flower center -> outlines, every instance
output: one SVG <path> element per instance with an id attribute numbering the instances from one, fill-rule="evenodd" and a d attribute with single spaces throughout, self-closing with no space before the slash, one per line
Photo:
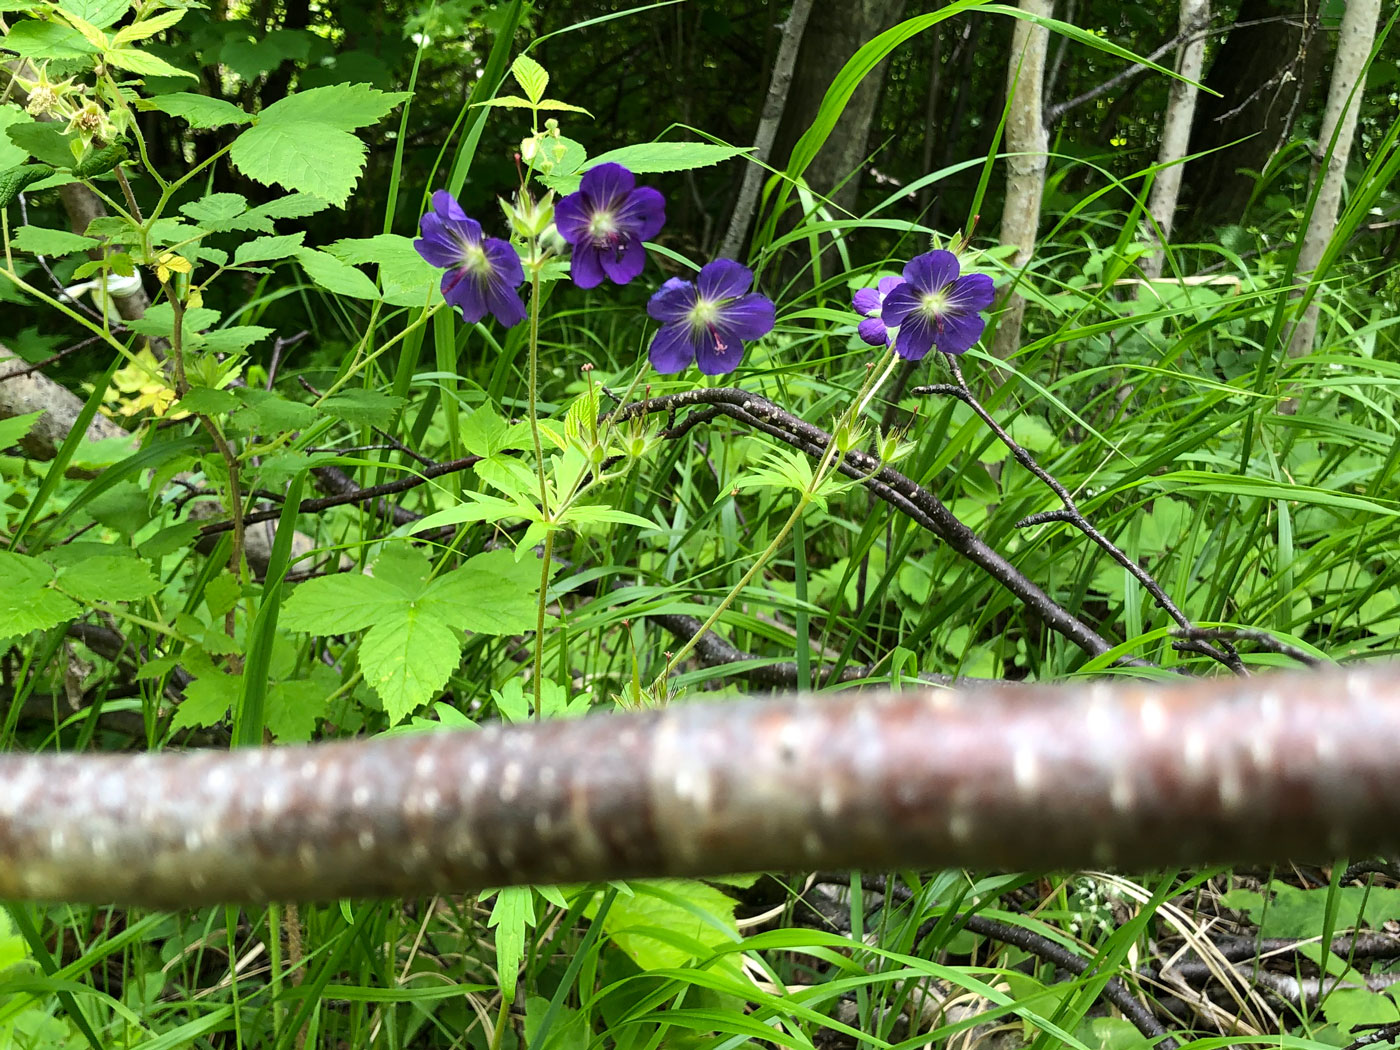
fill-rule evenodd
<path id="1" fill-rule="evenodd" d="M 461 267 L 474 275 L 489 273 L 491 267 L 483 246 L 480 244 L 462 243 Z"/>
<path id="2" fill-rule="evenodd" d="M 688 320 L 695 337 L 707 330 L 714 341 L 716 352 L 723 354 L 728 348 L 719 334 L 717 324 L 721 311 L 722 302 L 702 299 L 697 300 L 689 311 Z"/>
<path id="3" fill-rule="evenodd" d="M 919 310 L 926 319 L 933 322 L 939 321 L 947 311 L 947 296 L 944 290 L 925 293 L 921 298 Z"/>
<path id="4" fill-rule="evenodd" d="M 595 242 L 601 245 L 611 244 L 617 233 L 617 225 L 616 218 L 611 211 L 603 210 L 594 211 L 589 220 L 588 233 Z"/>

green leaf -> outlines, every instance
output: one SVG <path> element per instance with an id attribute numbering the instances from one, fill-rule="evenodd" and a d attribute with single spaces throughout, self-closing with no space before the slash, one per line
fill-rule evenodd
<path id="1" fill-rule="evenodd" d="M 405 604 L 381 616 L 376 624 L 364 635 L 359 652 L 359 663 L 366 680 L 380 697 L 391 725 L 401 722 L 415 709 L 434 697 L 446 682 L 460 660 L 460 636 L 440 620 Z"/>
<path id="2" fill-rule="evenodd" d="M 752 147 L 735 147 L 704 143 L 680 142 L 653 142 L 624 147 L 593 158 L 587 164 L 587 169 L 608 162 L 620 164 L 637 173 L 675 172 L 709 166 L 749 153 Z"/>
<path id="3" fill-rule="evenodd" d="M 158 96 L 142 102 L 139 108 L 156 110 L 185 120 L 194 129 L 205 129 L 250 123 L 254 118 L 237 106 L 222 99 L 189 92 L 178 92 Z M 238 196 L 233 193 L 219 196 Z"/>
<path id="4" fill-rule="evenodd" d="M 128 148 L 122 143 L 114 143 L 101 149 L 90 151 L 72 168 L 73 174 L 81 178 L 91 179 L 111 171 L 129 157 Z"/>
<path id="5" fill-rule="evenodd" d="M 419 602 L 419 606 L 456 628 L 491 635 L 506 635 L 535 631 L 538 611 L 537 597 L 540 581 L 540 567 L 534 558 L 517 563 L 511 550 L 496 550 L 474 556 L 462 566 L 441 576 L 429 584 Z"/>
<path id="6" fill-rule="evenodd" d="M 378 278 L 383 287 L 383 300 L 392 305 L 421 307 L 441 299 L 439 291 L 441 272 L 426 262 L 413 246 L 412 240 L 401 235 L 381 234 L 369 238 L 340 240 L 323 249 L 343 262 L 352 265 L 378 264 Z"/>
<path id="7" fill-rule="evenodd" d="M 264 715 L 266 727 L 279 743 L 308 743 L 314 732 L 317 719 L 325 715 L 328 698 L 335 689 L 335 683 L 326 681 L 315 672 L 326 668 L 314 668 L 312 679 L 280 682 L 268 690 Z"/>
<path id="8" fill-rule="evenodd" d="M 288 189 L 314 194 L 340 206 L 344 205 L 361 174 L 367 147 L 355 136 L 325 122 L 263 122 L 242 132 L 232 145 L 230 155 L 232 162 L 243 174 L 266 185 L 278 184 Z"/>
<path id="9" fill-rule="evenodd" d="M 7 129 L 15 125 L 34 123 L 33 118 L 17 105 L 13 103 L 0 104 L 0 172 L 24 163 L 29 157 L 28 151 L 13 143 L 6 133 Z"/>
<path id="10" fill-rule="evenodd" d="M 535 923 L 533 892 L 529 887 L 506 887 L 497 893 L 487 925 L 496 929 L 497 970 L 502 998 L 508 1003 L 513 1002 L 523 953 L 527 926 L 533 927 Z"/>
<path id="11" fill-rule="evenodd" d="M 35 412 L 29 413 L 0 420 L 0 449 L 5 449 L 15 445 L 29 432 L 40 417 L 44 414 L 43 409 Z"/>
<path id="12" fill-rule="evenodd" d="M 119 47 L 136 40 L 145 39 L 171 28 L 183 18 L 185 13 L 185 9 L 175 9 L 161 12 L 127 26 L 118 31 L 113 38 L 113 45 Z"/>
<path id="13" fill-rule="evenodd" d="M 10 125 L 5 132 L 8 139 L 36 160 L 57 168 L 70 168 L 74 162 L 74 155 L 69 145 L 77 140 L 76 136 L 66 135 L 58 123 L 36 121 L 27 123 L 17 122 Z"/>
<path id="14" fill-rule="evenodd" d="M 201 653 L 199 660 L 186 660 L 186 668 L 197 677 L 185 687 L 183 699 L 171 723 L 171 729 L 176 730 L 215 725 L 225 720 L 239 692 L 241 676 L 229 674 L 213 666 L 212 661 Z"/>
<path id="15" fill-rule="evenodd" d="M 185 77 L 198 80 L 196 74 L 185 71 L 148 52 L 132 48 L 117 48 L 104 52 L 104 60 L 111 65 L 145 76 Z"/>
<path id="16" fill-rule="evenodd" d="M 323 412 L 353 424 L 385 427 L 391 424 L 395 413 L 401 409 L 405 403 L 404 399 L 381 391 L 361 389 L 357 390 L 343 390 L 321 401 L 318 407 Z"/>
<path id="17" fill-rule="evenodd" d="M 54 173 L 55 168 L 42 164 L 21 164 L 0 172 L 0 209 L 6 208 L 21 192 L 34 183 L 47 178 Z"/>
<path id="18" fill-rule="evenodd" d="M 543 111 L 561 111 L 582 113 L 592 117 L 591 112 L 582 107 L 552 99 L 545 99 L 535 102 L 516 96 L 498 96 L 498 97 L 473 104 L 473 108 L 480 107 L 508 108 L 513 109 L 537 109 Z"/>
<path id="19" fill-rule="evenodd" d="M 200 522 L 186 521 L 163 528 L 138 546 L 137 550 L 141 557 L 149 559 L 158 559 L 176 551 L 188 548 L 199 534 L 201 527 Z"/>
<path id="20" fill-rule="evenodd" d="M 738 938 L 734 912 L 737 901 L 720 890 L 700 882 L 667 879 L 634 882 L 635 895 L 628 897 L 618 896 L 603 921 L 604 930 L 618 947 L 632 957 L 643 970 L 678 968 L 709 959 L 715 949 L 734 943 Z M 738 963 L 731 954 L 715 964 L 717 969 L 737 975 Z M 601 893 L 585 912 L 591 916 L 595 912 Z"/>
<path id="21" fill-rule="evenodd" d="M 557 519 L 559 523 L 575 526 L 582 524 L 607 523 L 627 524 L 650 530 L 657 529 L 656 523 L 631 513 L 603 505 L 575 505 L 568 508 L 564 515 Z"/>
<path id="22" fill-rule="evenodd" d="M 423 552 L 405 544 L 396 544 L 387 547 L 375 562 L 371 570 L 374 578 L 395 589 L 401 599 L 405 601 L 419 598 L 423 593 L 432 570 L 431 563 Z"/>
<path id="23" fill-rule="evenodd" d="M 511 71 L 513 77 L 530 100 L 537 103 L 542 99 L 549 82 L 549 74 L 537 61 L 527 55 L 521 54 L 512 62 Z"/>
<path id="24" fill-rule="evenodd" d="M 406 92 L 385 92 L 366 84 L 337 84 L 299 92 L 281 99 L 262 111 L 258 118 L 260 126 L 317 124 L 347 132 L 375 123 L 412 95 Z"/>
<path id="25" fill-rule="evenodd" d="M 197 386 L 191 388 L 178 402 L 178 408 L 194 414 L 214 416 L 231 411 L 240 404 L 236 395 L 230 391 L 202 386 Z"/>
<path id="26" fill-rule="evenodd" d="M 0 551 L 0 594 L 16 591 L 35 591 L 49 583 L 54 578 L 54 571 L 48 564 L 30 556 L 7 551 Z"/>
<path id="27" fill-rule="evenodd" d="M 306 272 L 317 285 L 332 293 L 368 300 L 378 300 L 380 296 L 377 287 L 364 273 L 342 262 L 326 252 L 302 247 L 294 254 Z"/>
<path id="28" fill-rule="evenodd" d="M 4 38 L 4 47 L 24 58 L 35 59 L 82 59 L 96 54 L 98 49 L 76 29 L 57 21 L 24 20 L 15 24 Z"/>
<path id="29" fill-rule="evenodd" d="M 358 573 L 343 573 L 311 579 L 297 585 L 281 607 L 280 624 L 287 629 L 320 635 L 341 634 L 364 629 L 396 611 L 403 602 L 403 597 L 383 581 Z"/>
<path id="30" fill-rule="evenodd" d="M 81 607 L 68 598 L 49 588 L 24 591 L 11 590 L 7 588 L 0 595 L 0 637 L 23 635 L 36 630 L 45 630 L 77 617 L 82 611 Z"/>
<path id="31" fill-rule="evenodd" d="M 234 253 L 234 265 L 241 265 L 252 262 L 279 260 L 295 255 L 301 247 L 306 231 L 299 231 L 293 234 L 261 237 L 239 244 Z"/>
<path id="32" fill-rule="evenodd" d="M 270 432 L 304 429 L 321 416 L 317 409 L 308 404 L 288 399 L 274 392 L 241 387 L 237 392 L 245 405 L 235 413 L 235 422 L 246 430 L 259 430 Z"/>
<path id="33" fill-rule="evenodd" d="M 65 12 L 80 17 L 98 29 L 107 29 L 116 23 L 132 6 L 130 0 L 59 0 L 58 7 Z"/>
<path id="34" fill-rule="evenodd" d="M 241 353 L 253 344 L 267 338 L 274 330 L 265 326 L 232 326 L 201 333 L 196 343 L 202 348 L 226 355 Z"/>
<path id="35" fill-rule="evenodd" d="M 182 205 L 179 210 L 198 224 L 215 232 L 233 228 L 224 224 L 248 211 L 247 201 L 242 195 L 235 193 L 215 193 Z"/>
<path id="36" fill-rule="evenodd" d="M 63 230 L 49 229 L 27 225 L 19 227 L 11 241 L 14 248 L 45 256 L 60 256 L 98 246 L 99 241 Z"/>
<path id="37" fill-rule="evenodd" d="M 155 594 L 160 586 L 145 562 L 137 558 L 110 555 L 85 560 L 64 568 L 59 577 L 59 587 L 86 602 L 114 602 L 137 601 Z"/>

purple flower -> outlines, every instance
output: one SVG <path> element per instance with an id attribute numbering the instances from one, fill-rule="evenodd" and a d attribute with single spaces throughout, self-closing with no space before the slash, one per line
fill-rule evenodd
<path id="1" fill-rule="evenodd" d="M 605 276 L 618 284 L 625 284 L 642 273 L 646 255 L 642 242 L 657 235 L 665 223 L 665 202 L 661 193 L 650 187 L 636 187 L 633 173 L 618 163 L 602 163 L 583 174 L 579 190 L 562 198 L 555 208 L 556 229 L 572 245 L 571 276 L 578 287 L 588 289 L 600 285 Z"/>
<path id="2" fill-rule="evenodd" d="M 871 346 L 884 347 L 894 342 L 899 328 L 888 328 L 880 317 L 885 299 L 891 291 L 902 283 L 900 278 L 887 276 L 879 280 L 875 288 L 863 288 L 856 291 L 853 297 L 853 308 L 864 317 L 857 329 L 862 340 Z"/>
<path id="3" fill-rule="evenodd" d="M 749 290 L 754 279 L 750 270 L 732 259 L 718 259 L 702 267 L 695 282 L 672 277 L 648 300 L 648 315 L 663 324 L 650 345 L 649 359 L 659 373 L 681 372 L 695 359 L 702 374 L 713 375 L 732 371 L 740 362 L 743 341 L 760 338 L 774 327 L 775 307 L 767 297 Z"/>
<path id="4" fill-rule="evenodd" d="M 433 194 L 433 208 L 420 219 L 423 237 L 414 241 L 416 250 L 431 265 L 447 268 L 441 283 L 442 294 L 448 303 L 459 308 L 466 322 L 477 323 L 489 312 L 507 329 L 525 320 L 525 307 L 516 289 L 524 282 L 523 267 L 514 248 L 504 240 L 484 236 L 480 224 L 467 216 L 451 193 L 440 189 Z"/>
<path id="5" fill-rule="evenodd" d="M 947 250 L 935 250 L 913 258 L 903 270 L 904 281 L 886 294 L 881 314 L 882 323 L 890 328 L 899 327 L 894 351 L 907 360 L 920 360 L 932 347 L 949 354 L 962 354 L 977 341 L 985 327 L 985 321 L 978 313 L 990 306 L 994 298 L 993 280 L 988 276 L 980 274 L 959 275 L 959 264 L 956 256 Z"/>

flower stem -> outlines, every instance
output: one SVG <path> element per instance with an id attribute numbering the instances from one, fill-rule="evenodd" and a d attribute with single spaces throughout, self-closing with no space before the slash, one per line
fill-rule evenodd
<path id="1" fill-rule="evenodd" d="M 673 669 L 688 655 L 733 603 L 744 589 L 777 553 L 838 461 L 838 438 L 843 431 L 854 425 L 863 411 L 890 375 L 899 360 L 892 352 L 889 362 L 881 372 L 871 368 L 864 382 L 833 429 L 832 436 L 808 484 L 801 490 L 796 505 L 779 532 L 701 626 L 680 649 L 669 657 L 665 666 L 652 685 L 652 693 L 664 700 L 667 681 Z"/>
<path id="2" fill-rule="evenodd" d="M 550 521 L 549 494 L 537 413 L 538 390 L 538 348 L 541 276 L 538 265 L 532 268 L 530 322 L 528 341 L 529 360 L 527 408 L 535 456 L 540 494 L 540 510 L 544 522 Z M 554 535 L 554 530 L 549 530 L 546 534 L 541 561 L 541 580 L 538 598 L 533 660 L 534 715 L 537 720 L 541 719 L 544 628 Z"/>
<path id="3" fill-rule="evenodd" d="M 547 606 L 547 592 L 550 576 L 552 551 L 556 532 L 552 530 L 546 534 L 541 562 L 541 576 L 537 607 L 536 633 L 534 641 L 533 664 L 534 717 L 538 722 L 542 717 L 542 673 L 544 628 Z"/>

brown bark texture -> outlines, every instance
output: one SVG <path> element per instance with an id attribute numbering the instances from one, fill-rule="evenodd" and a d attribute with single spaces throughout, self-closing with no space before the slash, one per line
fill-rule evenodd
<path id="1" fill-rule="evenodd" d="M 723 704 L 685 704 L 657 711 L 289 748 L 174 754 L 0 756 L 0 898 L 73 900 L 173 907 L 232 901 L 469 892 L 492 886 L 773 869 L 959 867 L 1023 870 L 1112 865 L 1132 869 L 1220 862 L 1266 863 L 1364 854 L 1400 848 L 1400 670 L 1331 670 L 1303 675 L 1158 684 L 1133 682 L 823 695 Z"/>

